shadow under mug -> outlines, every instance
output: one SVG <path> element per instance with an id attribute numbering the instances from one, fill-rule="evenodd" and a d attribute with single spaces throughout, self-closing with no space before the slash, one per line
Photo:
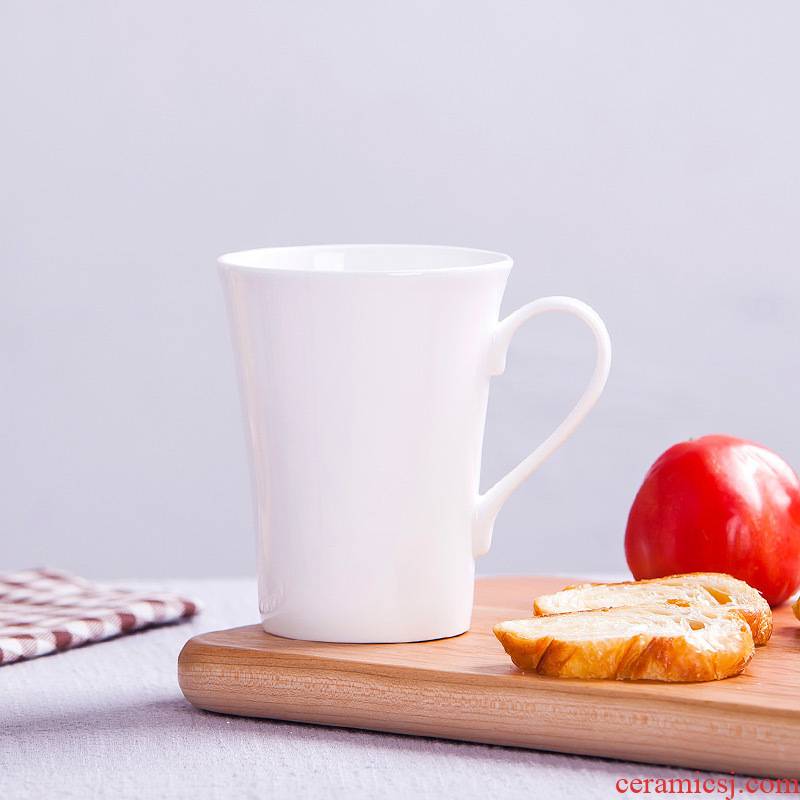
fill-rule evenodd
<path id="1" fill-rule="evenodd" d="M 236 354 L 250 458 L 258 540 L 259 605 L 264 630 L 284 637 L 337 642 L 403 642 L 454 636 L 469 629 L 473 602 L 475 559 L 489 550 L 495 517 L 508 496 L 571 435 L 602 393 L 610 367 L 611 349 L 607 330 L 598 315 L 583 302 L 565 296 L 536 299 L 499 322 L 499 309 L 513 260 L 503 254 L 466 248 L 402 245 L 345 245 L 269 248 L 228 254 L 219 259 Z M 582 398 L 552 434 L 484 495 L 479 494 L 480 468 L 490 377 L 503 373 L 510 340 L 523 321 L 550 311 L 567 312 L 583 320 L 594 334 L 597 352 L 595 368 Z"/>

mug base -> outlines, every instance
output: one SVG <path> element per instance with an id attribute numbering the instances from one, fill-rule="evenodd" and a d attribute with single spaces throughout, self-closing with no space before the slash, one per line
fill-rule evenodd
<path id="1" fill-rule="evenodd" d="M 327 643 L 354 644 L 393 644 L 423 642 L 451 638 L 461 635 L 469 631 L 469 624 L 465 625 L 461 624 L 450 629 L 441 629 L 433 631 L 421 630 L 417 632 L 411 631 L 393 634 L 389 632 L 382 634 L 378 632 L 354 632 L 350 634 L 345 632 L 335 633 L 312 629 L 300 631 L 292 631 L 279 625 L 275 625 L 273 620 L 262 620 L 261 626 L 266 633 L 286 639 Z"/>

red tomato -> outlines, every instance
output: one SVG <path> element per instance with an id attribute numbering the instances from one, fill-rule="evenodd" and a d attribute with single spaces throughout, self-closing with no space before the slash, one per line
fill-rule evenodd
<path id="1" fill-rule="evenodd" d="M 771 606 L 782 603 L 796 591 L 800 582 L 800 481 L 791 467 L 773 452 L 754 443 L 728 436 L 710 435 L 675 445 L 662 454 L 649 470 L 631 508 L 626 529 L 625 548 L 628 565 L 636 579 L 653 578 L 677 573 L 710 571 L 728 573 L 760 590 Z"/>

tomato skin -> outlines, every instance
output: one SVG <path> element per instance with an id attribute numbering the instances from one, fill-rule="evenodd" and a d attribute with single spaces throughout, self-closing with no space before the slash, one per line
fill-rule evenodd
<path id="1" fill-rule="evenodd" d="M 627 562 L 636 580 L 686 572 L 723 572 L 745 581 L 760 590 L 772 607 L 782 603 L 797 591 L 800 580 L 800 481 L 792 468 L 775 453 L 755 443 L 723 435 L 712 435 L 676 444 L 660 456 L 649 470 L 631 508 L 626 528 L 625 547 Z"/>

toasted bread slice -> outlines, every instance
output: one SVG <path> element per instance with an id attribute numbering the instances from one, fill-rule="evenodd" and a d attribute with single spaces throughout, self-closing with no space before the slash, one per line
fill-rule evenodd
<path id="1" fill-rule="evenodd" d="M 798 598 L 793 605 L 793 610 L 795 615 L 798 620 L 800 620 L 800 597 L 798 597 Z"/>
<path id="2" fill-rule="evenodd" d="M 762 645 L 768 641 L 772 632 L 772 614 L 769 606 L 759 592 L 744 582 L 722 573 L 691 573 L 649 580 L 601 584 L 581 584 L 567 587 L 558 593 L 537 597 L 534 602 L 534 612 L 537 616 L 603 608 L 663 603 L 691 605 L 701 607 L 736 609 L 741 612 L 750 627 L 755 644 Z"/>
<path id="3" fill-rule="evenodd" d="M 661 604 L 649 606 L 625 607 L 550 615 L 499 623 L 493 631 L 518 669 L 552 677 L 633 680 L 642 679 L 675 682 L 705 681 L 725 678 L 741 673 L 753 655 L 754 645 L 749 625 L 738 611 L 719 607 L 688 607 Z"/>

